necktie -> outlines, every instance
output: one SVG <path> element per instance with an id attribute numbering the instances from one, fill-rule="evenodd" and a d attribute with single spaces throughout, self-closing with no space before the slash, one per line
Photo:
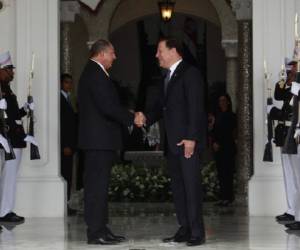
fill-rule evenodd
<path id="1" fill-rule="evenodd" d="M 69 95 L 67 95 L 66 99 L 69 105 L 72 107 L 72 105 L 71 100 Z"/>
<path id="2" fill-rule="evenodd" d="M 169 83 L 171 76 L 171 70 L 169 69 L 167 69 L 167 73 L 164 80 L 164 92 L 166 95 L 167 91 L 168 83 Z"/>

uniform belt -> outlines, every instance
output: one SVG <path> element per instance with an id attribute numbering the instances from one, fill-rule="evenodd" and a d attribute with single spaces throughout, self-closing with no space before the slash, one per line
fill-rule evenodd
<path id="1" fill-rule="evenodd" d="M 278 124 L 283 124 L 288 127 L 289 127 L 293 124 L 292 123 L 291 121 L 286 121 L 282 122 L 284 121 L 279 121 Z"/>
<path id="2" fill-rule="evenodd" d="M 22 120 L 15 120 L 15 123 L 18 125 L 22 125 Z"/>

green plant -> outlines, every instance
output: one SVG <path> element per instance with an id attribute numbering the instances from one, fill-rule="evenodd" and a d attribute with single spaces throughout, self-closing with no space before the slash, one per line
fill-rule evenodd
<path id="1" fill-rule="evenodd" d="M 151 167 L 132 165 L 120 165 L 113 165 L 109 193 L 110 201 L 143 202 L 163 202 L 172 200 L 172 194 L 170 188 L 170 178 L 167 173 L 165 164 L 157 167 Z M 202 180 L 204 192 L 204 200 L 215 200 L 217 196 L 218 187 L 214 162 L 209 162 L 202 170 Z"/>

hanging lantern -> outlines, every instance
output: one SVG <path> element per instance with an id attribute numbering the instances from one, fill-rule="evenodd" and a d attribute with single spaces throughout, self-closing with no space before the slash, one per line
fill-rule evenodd
<path id="1" fill-rule="evenodd" d="M 171 18 L 174 10 L 175 2 L 167 0 L 162 0 L 164 1 L 159 1 L 158 4 L 161 16 L 161 18 L 165 21 L 169 21 Z"/>

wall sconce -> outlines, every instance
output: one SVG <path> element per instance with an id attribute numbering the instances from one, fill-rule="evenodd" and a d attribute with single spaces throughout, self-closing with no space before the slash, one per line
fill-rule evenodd
<path id="1" fill-rule="evenodd" d="M 159 1 L 158 4 L 161 16 L 162 19 L 167 22 L 168 21 L 171 19 L 172 15 L 174 10 L 175 2 L 168 0 L 162 0 L 164 1 Z"/>

